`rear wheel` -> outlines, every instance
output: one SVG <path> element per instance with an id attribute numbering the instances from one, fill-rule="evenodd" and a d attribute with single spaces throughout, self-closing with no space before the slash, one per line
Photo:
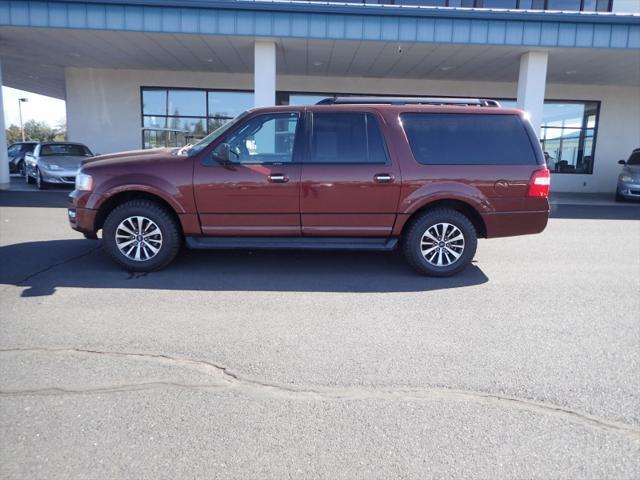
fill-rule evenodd
<path id="1" fill-rule="evenodd" d="M 118 263 L 130 271 L 147 272 L 163 268 L 173 260 L 180 249 L 181 239 L 180 229 L 172 215 L 159 205 L 151 201 L 145 200 L 133 200 L 116 207 L 107 217 L 103 226 L 103 246 L 106 252 Z"/>
<path id="2" fill-rule="evenodd" d="M 443 208 L 437 208 L 426 212 L 413 221 L 403 237 L 403 249 L 405 257 L 410 265 L 419 272 L 426 275 L 443 277 L 453 275 L 465 268 L 472 260 L 477 247 L 477 235 L 474 227 L 470 220 L 463 214 L 455 210 Z"/>

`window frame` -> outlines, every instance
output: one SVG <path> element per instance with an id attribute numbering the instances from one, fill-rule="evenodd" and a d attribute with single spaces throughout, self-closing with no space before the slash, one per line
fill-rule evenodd
<path id="1" fill-rule="evenodd" d="M 596 149 L 600 122 L 601 100 L 575 100 L 553 99 L 545 99 L 545 103 L 570 104 L 584 104 L 592 103 L 596 105 L 595 120 L 595 124 L 593 128 L 577 128 L 580 130 L 579 143 L 584 144 L 586 137 L 585 133 L 590 130 L 593 130 L 593 136 L 591 154 L 592 159 L 591 159 L 589 171 L 585 172 L 573 172 L 567 171 L 563 172 L 554 170 L 550 172 L 553 174 L 568 175 L 593 175 L 596 153 Z M 555 128 L 562 129 L 562 127 L 544 127 L 541 121 L 540 132 L 537 133 L 540 134 L 543 128 Z M 541 149 L 542 145 L 543 139 L 539 138 Z M 584 149 L 583 152 L 581 160 L 584 160 Z"/>
<path id="2" fill-rule="evenodd" d="M 211 145 L 201 153 L 203 156 L 202 164 L 206 166 L 216 166 L 224 168 L 229 166 L 236 167 L 251 165 L 269 165 L 280 166 L 299 165 L 303 163 L 301 160 L 305 125 L 305 116 L 303 111 L 291 110 L 293 111 L 264 112 L 248 116 L 241 122 L 233 128 L 226 132 Z M 212 158 L 216 149 L 221 145 L 226 142 L 227 138 L 232 135 L 244 126 L 256 119 L 265 116 L 275 117 L 278 116 L 292 115 L 293 114 L 297 116 L 297 120 L 296 129 L 294 135 L 294 143 L 292 151 L 292 162 L 242 162 L 230 161 L 225 165 Z"/>
<path id="3" fill-rule="evenodd" d="M 205 136 L 209 134 L 209 120 L 224 119 L 229 121 L 236 117 L 225 117 L 217 115 L 215 116 L 210 115 L 209 102 L 209 95 L 214 92 L 231 93 L 247 93 L 254 94 L 253 90 L 237 89 L 215 88 L 187 87 L 155 86 L 142 85 L 139 88 L 140 110 L 141 132 L 141 143 L 142 149 L 159 148 L 157 147 L 145 148 L 145 131 L 177 132 L 177 130 L 172 130 L 167 127 L 155 128 L 145 126 L 145 117 L 155 117 L 162 118 L 166 120 L 174 118 L 181 119 L 195 119 L 204 120 L 204 126 Z M 168 114 L 169 90 L 180 91 L 197 91 L 205 93 L 205 116 L 181 115 L 172 115 Z M 145 115 L 144 108 L 144 101 L 143 99 L 144 91 L 162 91 L 166 92 L 165 99 L 165 115 Z"/>
<path id="4" fill-rule="evenodd" d="M 383 128 L 383 120 L 378 112 L 367 110 L 354 109 L 349 111 L 334 111 L 336 112 L 311 111 L 307 112 L 307 116 L 305 140 L 305 152 L 303 162 L 306 165 L 337 166 L 337 165 L 352 166 L 387 166 L 392 165 L 391 159 L 385 134 L 385 128 Z M 370 117 L 376 121 L 382 142 L 385 158 L 385 162 L 315 162 L 311 160 L 313 141 L 314 114 L 326 114 L 330 115 L 343 114 L 362 114 L 365 118 L 365 135 L 367 147 L 367 160 L 369 156 L 369 136 L 367 118 Z"/>

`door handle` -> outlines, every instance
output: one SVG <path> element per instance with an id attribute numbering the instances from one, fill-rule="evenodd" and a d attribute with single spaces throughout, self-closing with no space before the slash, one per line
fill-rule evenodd
<path id="1" fill-rule="evenodd" d="M 393 180 L 393 176 L 389 174 L 376 174 L 374 177 L 374 181 L 377 183 L 391 183 Z"/>
<path id="2" fill-rule="evenodd" d="M 283 174 L 270 174 L 268 177 L 269 181 L 273 183 L 285 183 L 289 181 L 289 178 L 287 177 Z"/>

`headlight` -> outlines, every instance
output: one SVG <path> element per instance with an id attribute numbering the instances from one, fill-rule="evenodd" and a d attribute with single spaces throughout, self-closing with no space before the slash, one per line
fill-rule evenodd
<path id="1" fill-rule="evenodd" d="M 621 182 L 628 183 L 633 182 L 633 178 L 631 176 L 627 175 L 622 175 L 618 177 Z"/>
<path id="2" fill-rule="evenodd" d="M 92 176 L 81 172 L 76 175 L 75 189 L 81 191 L 91 191 L 93 186 L 93 181 Z"/>
<path id="3" fill-rule="evenodd" d="M 56 164 L 49 164 L 45 163 L 43 166 L 46 168 L 44 169 L 53 170 L 63 170 L 61 169 L 63 168 Z"/>

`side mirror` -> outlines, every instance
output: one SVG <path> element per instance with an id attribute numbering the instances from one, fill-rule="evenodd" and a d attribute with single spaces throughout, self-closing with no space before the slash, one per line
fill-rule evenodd
<path id="1" fill-rule="evenodd" d="M 622 165 L 626 165 L 626 161 L 624 160 L 620 160 L 619 159 L 618 164 Z"/>
<path id="2" fill-rule="evenodd" d="M 231 162 L 231 157 L 233 156 L 237 158 L 239 156 L 237 152 L 234 151 L 228 143 L 221 143 L 213 152 L 213 157 L 219 164 L 226 165 Z"/>

